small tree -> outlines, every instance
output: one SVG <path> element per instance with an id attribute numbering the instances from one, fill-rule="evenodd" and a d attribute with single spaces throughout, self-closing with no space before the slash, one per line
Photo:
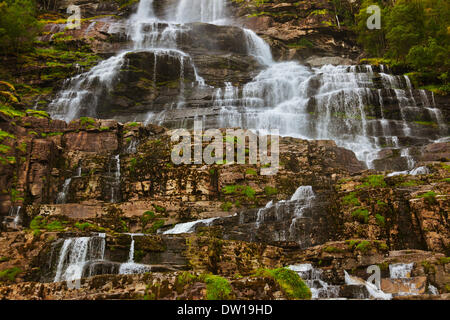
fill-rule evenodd
<path id="1" fill-rule="evenodd" d="M 40 25 L 35 16 L 35 4 L 34 0 L 8 0 L 0 2 L 0 49 L 4 54 L 15 53 L 26 50 L 30 48 L 40 28 Z"/>

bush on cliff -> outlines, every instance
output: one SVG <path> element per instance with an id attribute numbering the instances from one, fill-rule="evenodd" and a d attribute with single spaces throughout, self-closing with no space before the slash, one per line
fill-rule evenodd
<path id="1" fill-rule="evenodd" d="M 280 286 L 282 290 L 288 298 L 293 299 L 311 299 L 312 294 L 309 288 L 303 281 L 297 273 L 289 269 L 285 268 L 280 268 L 276 269 L 266 269 L 260 270 L 256 273 L 260 276 L 265 276 L 274 279 Z"/>
<path id="2" fill-rule="evenodd" d="M 16 53 L 30 49 L 35 38 L 40 28 L 40 25 L 35 16 L 35 4 L 34 0 L 6 0 L 0 2 L 0 50 L 3 54 Z"/>

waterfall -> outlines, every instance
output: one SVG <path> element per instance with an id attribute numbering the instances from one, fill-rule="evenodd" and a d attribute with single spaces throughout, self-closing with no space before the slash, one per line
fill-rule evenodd
<path id="1" fill-rule="evenodd" d="M 57 194 L 56 203 L 57 204 L 62 204 L 66 203 L 67 194 L 69 190 L 70 185 L 72 178 L 67 178 L 64 183 L 61 191 Z"/>
<path id="2" fill-rule="evenodd" d="M 348 285 L 361 285 L 365 286 L 371 298 L 375 299 L 388 300 L 392 299 L 392 294 L 385 293 L 381 290 L 377 288 L 374 284 L 368 282 L 351 276 L 344 270 L 345 278 L 345 283 Z"/>
<path id="3" fill-rule="evenodd" d="M 20 214 L 21 206 L 17 206 L 17 207 L 15 211 L 14 218 L 13 222 L 16 227 L 19 225 L 21 217 L 20 218 Z"/>
<path id="4" fill-rule="evenodd" d="M 120 266 L 119 270 L 119 274 L 134 274 L 143 273 L 151 271 L 151 267 L 147 266 L 148 265 L 139 264 L 134 262 L 135 246 L 135 241 L 134 237 L 137 236 L 143 236 L 143 234 L 139 234 L 135 233 L 137 234 L 129 234 L 131 238 L 131 241 L 129 255 L 128 260 L 126 263 L 122 263 Z"/>
<path id="5" fill-rule="evenodd" d="M 179 23 L 200 22 L 216 24 L 225 24 L 227 19 L 226 18 L 226 5 L 225 7 L 226 0 L 181 0 L 176 11 L 176 17 L 175 21 Z"/>
<path id="6" fill-rule="evenodd" d="M 242 86 L 235 86 L 227 81 L 222 88 L 216 88 L 210 106 L 218 110 L 216 125 L 221 128 L 236 127 L 253 130 L 263 134 L 279 128 L 280 135 L 312 140 L 323 139 L 335 141 L 338 146 L 354 151 L 358 159 L 364 162 L 368 168 L 375 168 L 375 161 L 383 148 L 403 149 L 401 154 L 406 158 L 409 171 L 414 167 L 414 159 L 406 148 L 411 144 L 410 139 L 414 138 L 414 126 L 408 124 L 415 120 L 418 112 L 426 112 L 439 124 L 439 135 L 446 135 L 449 130 L 440 110 L 435 107 L 434 97 L 423 90 L 415 97 L 410 79 L 406 76 L 392 75 L 386 66 L 380 65 L 376 70 L 371 65 L 310 67 L 294 61 L 286 62 L 274 62 L 270 46 L 252 30 L 243 29 L 248 54 L 254 57 L 263 69 L 249 82 Z M 153 122 L 164 125 L 166 116 L 172 108 L 188 108 L 184 95 L 185 84 L 183 66 L 191 65 L 196 78 L 192 85 L 206 86 L 203 78 L 199 76 L 191 57 L 176 46 L 182 34 L 192 27 L 187 23 L 200 22 L 224 25 L 233 23 L 228 21 L 226 0 L 180 0 L 166 10 L 166 20 L 156 16 L 153 7 L 153 0 L 140 0 L 137 11 L 126 21 L 126 32 L 132 43 L 129 48 L 100 63 L 89 71 L 66 81 L 64 88 L 50 105 L 50 114 L 57 119 L 71 120 L 82 115 L 95 116 L 98 98 L 108 93 L 125 61 L 125 55 L 130 52 L 145 51 L 152 52 L 155 56 L 154 80 L 156 84 L 156 66 L 160 57 L 171 57 L 179 62 L 175 65 L 180 66 L 180 91 L 176 102 L 161 111 L 149 110 L 145 123 Z M 430 143 L 437 139 L 437 133 L 429 137 Z M 183 118 L 178 124 L 183 127 L 188 121 Z M 392 112 L 392 105 L 399 109 Z"/>
<path id="7" fill-rule="evenodd" d="M 81 162 L 77 168 L 76 176 L 74 177 L 81 177 L 82 175 L 82 167 Z"/>
<path id="8" fill-rule="evenodd" d="M 247 42 L 247 47 L 249 54 L 253 56 L 257 59 L 260 64 L 269 66 L 274 63 L 270 47 L 263 39 L 257 36 L 255 32 L 249 29 L 242 29 L 244 30 Z"/>
<path id="9" fill-rule="evenodd" d="M 158 56 L 170 56 L 178 59 L 182 69 L 186 61 L 190 63 L 196 76 L 196 84 L 204 86 L 204 80 L 198 75 L 195 67 L 189 55 L 176 49 L 176 42 L 179 34 L 188 29 L 183 25 L 184 20 L 177 16 L 175 23 L 159 20 L 153 12 L 153 0 L 141 0 L 135 14 L 131 15 L 126 24 L 128 37 L 132 40 L 131 48 L 124 50 L 93 67 L 90 71 L 80 74 L 65 81 L 62 89 L 49 105 L 48 112 L 54 118 L 69 121 L 84 116 L 96 117 L 99 98 L 107 94 L 114 83 L 120 70 L 125 63 L 125 55 L 132 52 L 147 51 L 155 54 L 155 74 Z M 212 22 L 223 18 L 225 10 L 224 0 L 201 0 L 201 22 Z M 187 17 L 189 12 L 197 12 L 197 3 L 190 3 L 196 0 L 186 1 L 182 0 L 178 6 L 178 11 Z M 180 83 L 184 87 L 184 78 L 180 76 Z M 183 90 L 181 90 L 180 104 L 182 106 Z M 184 70 L 180 70 L 181 76 Z M 193 18 L 197 18 L 194 14 Z"/>
<path id="10" fill-rule="evenodd" d="M 340 289 L 339 286 L 329 284 L 322 279 L 322 270 L 315 268 L 310 264 L 297 264 L 293 265 L 287 266 L 287 268 L 295 272 L 305 281 L 306 285 L 310 288 L 312 295 L 312 299 L 334 299 L 339 297 L 339 293 Z"/>
<path id="11" fill-rule="evenodd" d="M 300 186 L 291 197 L 290 200 L 282 200 L 275 203 L 272 201 L 268 202 L 265 207 L 258 209 L 256 220 L 256 228 L 259 228 L 266 219 L 266 216 L 271 216 L 274 214 L 277 221 L 289 219 L 291 220 L 289 228 L 289 235 L 286 234 L 279 236 L 279 241 L 293 240 L 294 241 L 298 240 L 296 234 L 296 224 L 299 219 L 303 217 L 304 212 L 311 207 L 312 203 L 315 198 L 315 194 L 311 186 Z"/>
<path id="12" fill-rule="evenodd" d="M 119 199 L 120 194 L 121 174 L 120 158 L 120 154 L 116 154 L 118 155 L 113 156 L 112 160 L 110 163 L 109 168 L 109 172 L 110 176 L 112 173 L 112 179 L 113 179 L 110 186 L 111 191 L 110 200 L 111 203 L 116 203 Z"/>
<path id="13" fill-rule="evenodd" d="M 105 234 L 98 234 L 97 236 L 87 237 L 81 237 L 65 239 L 60 251 L 54 282 L 65 281 L 70 281 L 80 279 L 82 278 L 85 271 L 85 268 L 88 262 L 96 260 L 104 260 L 105 246 Z"/>
<path id="14" fill-rule="evenodd" d="M 177 224 L 171 229 L 164 231 L 163 234 L 175 234 L 190 233 L 195 232 L 197 226 L 202 224 L 208 226 L 210 226 L 214 220 L 219 219 L 217 218 L 210 218 L 208 219 L 203 219 L 190 222 Z"/>
<path id="15" fill-rule="evenodd" d="M 83 115 L 94 117 L 97 115 L 96 108 L 98 100 L 103 92 L 108 91 L 112 84 L 116 74 L 120 69 L 124 61 L 124 57 L 127 51 L 119 54 L 101 62 L 89 71 L 76 76 L 65 81 L 63 85 L 63 90 L 59 92 L 57 96 L 49 105 L 49 113 L 54 118 L 69 121 L 78 118 Z"/>

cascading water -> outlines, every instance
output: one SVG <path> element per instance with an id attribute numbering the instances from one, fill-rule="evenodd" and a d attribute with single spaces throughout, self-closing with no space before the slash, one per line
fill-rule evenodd
<path id="1" fill-rule="evenodd" d="M 207 219 L 203 219 L 190 222 L 177 224 L 171 229 L 164 231 L 163 234 L 177 234 L 190 233 L 194 232 L 197 226 L 202 224 L 208 226 L 210 226 L 212 222 L 219 218 L 211 218 Z"/>
<path id="2" fill-rule="evenodd" d="M 109 168 L 109 174 L 112 175 L 112 180 L 110 184 L 111 195 L 110 196 L 110 202 L 113 203 L 117 202 L 119 199 L 120 193 L 121 173 L 120 158 L 120 154 L 118 154 L 112 157 Z"/>
<path id="3" fill-rule="evenodd" d="M 86 265 L 90 262 L 100 260 L 104 260 L 105 246 L 105 234 L 98 234 L 100 235 L 89 237 L 81 237 L 65 239 L 60 251 L 58 262 L 56 268 L 56 273 L 53 282 L 78 280 L 82 278 L 85 272 Z"/>
<path id="4" fill-rule="evenodd" d="M 67 178 L 64 183 L 61 191 L 57 194 L 56 203 L 57 204 L 62 204 L 66 203 L 67 198 L 67 194 L 69 190 L 70 185 L 72 178 Z"/>
<path id="5" fill-rule="evenodd" d="M 290 200 L 282 200 L 275 203 L 271 200 L 264 208 L 260 208 L 257 213 L 256 223 L 256 227 L 259 228 L 266 218 L 266 216 L 271 216 L 274 210 L 276 213 L 276 219 L 280 220 L 288 218 L 291 219 L 289 230 L 289 237 L 285 234 L 279 236 L 279 241 L 296 240 L 296 231 L 295 229 L 298 219 L 303 217 L 303 213 L 310 207 L 315 197 L 315 194 L 311 186 L 300 186 L 291 197 Z"/>
<path id="6" fill-rule="evenodd" d="M 196 78 L 196 83 L 200 85 L 204 84 L 204 80 L 198 75 L 189 55 L 176 49 L 177 36 L 187 29 L 183 24 L 184 20 L 177 17 L 175 22 L 171 23 L 158 19 L 153 12 L 153 0 L 140 0 L 137 12 L 130 17 L 126 24 L 128 37 L 132 42 L 131 48 L 127 49 L 108 59 L 103 61 L 89 71 L 69 79 L 63 84 L 63 89 L 49 105 L 49 112 L 53 118 L 70 121 L 81 116 L 96 117 L 97 111 L 98 99 L 107 94 L 117 79 L 118 72 L 125 63 L 127 53 L 145 51 L 154 53 L 155 58 L 155 71 L 159 57 L 170 56 L 180 61 L 179 65 L 181 66 L 180 74 L 182 74 L 184 63 L 190 63 L 194 70 Z M 212 22 L 224 16 L 224 7 L 223 0 L 201 0 L 202 16 L 200 21 Z M 183 12 L 183 7 L 193 8 L 190 1 L 182 1 L 179 5 L 178 12 Z M 181 76 L 180 80 L 184 86 L 184 80 Z M 196 19 L 195 15 L 191 18 Z"/>
<path id="7" fill-rule="evenodd" d="M 310 289 L 312 294 L 312 299 L 334 299 L 339 298 L 339 294 L 340 290 L 339 286 L 329 284 L 322 279 L 322 270 L 315 268 L 310 264 L 299 264 L 295 265 L 291 265 L 286 268 L 296 272 L 305 282 Z"/>
<path id="8" fill-rule="evenodd" d="M 178 23 L 200 22 L 204 22 L 216 24 L 225 24 L 227 21 L 226 0 L 181 0 L 176 11 L 176 17 L 175 21 Z"/>
<path id="9" fill-rule="evenodd" d="M 447 125 L 439 109 L 435 107 L 434 96 L 423 90 L 418 94 L 414 92 L 408 76 L 392 76 L 386 67 L 381 65 L 375 69 L 370 66 L 324 66 L 316 69 L 294 62 L 274 62 L 269 45 L 251 30 L 242 29 L 245 35 L 248 54 L 254 57 L 264 69 L 251 81 L 241 87 L 235 87 L 229 82 L 224 83 L 224 88 L 217 88 L 211 106 L 218 110 L 214 124 L 220 127 L 239 127 L 256 130 L 261 133 L 266 133 L 273 129 L 278 129 L 281 135 L 307 139 L 332 139 L 340 146 L 354 151 L 359 160 L 364 161 L 369 168 L 375 168 L 374 161 L 379 157 L 379 151 L 385 148 L 402 149 L 401 153 L 409 170 L 414 168 L 414 159 L 409 150 L 416 129 L 411 123 L 417 120 L 417 114 L 426 114 L 438 123 L 441 136 L 448 134 Z M 102 62 L 88 72 L 68 80 L 64 88 L 50 106 L 50 114 L 57 118 L 71 120 L 82 115 L 95 116 L 97 101 L 100 95 L 107 93 L 123 64 L 127 53 L 141 51 L 153 52 L 155 56 L 155 71 L 159 57 L 170 57 L 180 62 L 180 91 L 177 102 L 161 111 L 153 110 L 149 111 L 146 122 L 164 124 L 167 109 L 190 107 L 185 105 L 184 96 L 183 66 L 190 63 L 196 74 L 196 85 L 202 86 L 206 83 L 197 73 L 190 56 L 176 47 L 180 36 L 191 27 L 189 22 L 203 22 L 217 24 L 230 24 L 227 19 L 226 0 L 180 0 L 166 12 L 166 19 L 157 18 L 153 10 L 153 0 L 141 0 L 136 13 L 132 15 L 126 23 L 128 36 L 132 43 L 130 48 Z M 435 135 L 428 136 L 431 143 L 440 137 Z M 180 121 L 180 127 L 186 123 L 185 119 Z M 392 105 L 398 110 L 392 112 Z"/>
<path id="10" fill-rule="evenodd" d="M 135 241 L 134 237 L 137 236 L 143 236 L 143 234 L 129 234 L 131 237 L 131 242 L 130 246 L 129 257 L 127 262 L 121 264 L 119 270 L 119 274 L 134 274 L 143 273 L 151 271 L 151 267 L 142 264 L 136 263 L 134 262 L 135 246 Z"/>

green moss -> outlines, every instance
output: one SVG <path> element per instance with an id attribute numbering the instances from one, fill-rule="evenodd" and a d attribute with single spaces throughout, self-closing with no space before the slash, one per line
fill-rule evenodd
<path id="1" fill-rule="evenodd" d="M 224 211 L 228 211 L 226 212 L 230 211 L 233 206 L 232 202 L 226 201 L 228 202 L 225 202 L 221 204 L 221 209 Z"/>
<path id="2" fill-rule="evenodd" d="M 6 154 L 7 153 L 11 150 L 11 147 L 6 145 L 0 144 L 0 153 Z"/>
<path id="3" fill-rule="evenodd" d="M 87 125 L 91 125 L 95 124 L 95 119 L 88 117 L 80 117 L 80 123 L 82 126 Z"/>
<path id="4" fill-rule="evenodd" d="M 367 209 L 359 208 L 352 212 L 352 217 L 359 221 L 359 222 L 363 223 L 367 223 L 369 218 L 369 213 Z"/>
<path id="5" fill-rule="evenodd" d="M 245 173 L 247 175 L 257 175 L 257 171 L 254 169 L 250 168 L 246 170 Z"/>
<path id="6" fill-rule="evenodd" d="M 13 267 L 13 268 L 6 269 L 2 271 L 0 271 L 0 280 L 3 281 L 9 280 L 9 281 L 13 282 L 19 273 L 23 272 L 22 271 L 21 269 L 17 267 Z"/>
<path id="7" fill-rule="evenodd" d="M 30 116 L 38 118 L 45 118 L 49 119 L 50 117 L 48 113 L 44 111 L 40 110 L 28 109 L 27 108 L 26 113 L 29 117 Z"/>
<path id="8" fill-rule="evenodd" d="M 382 227 L 386 226 L 385 225 L 385 217 L 379 214 L 375 214 L 375 218 L 378 225 Z"/>
<path id="9" fill-rule="evenodd" d="M 159 219 L 159 220 L 154 221 L 150 228 L 146 230 L 146 233 L 151 233 L 153 234 L 157 232 L 157 230 L 164 226 L 165 222 L 165 220 L 163 219 Z"/>
<path id="10" fill-rule="evenodd" d="M 227 195 L 243 195 L 250 199 L 254 199 L 255 197 L 256 191 L 252 188 L 248 186 L 234 185 L 227 185 L 229 186 L 225 186 L 222 190 L 223 193 Z"/>
<path id="11" fill-rule="evenodd" d="M 206 285 L 206 300 L 227 300 L 231 299 L 232 288 L 228 280 L 220 276 L 216 275 L 207 274 L 202 276 L 202 278 Z"/>
<path id="12" fill-rule="evenodd" d="M 439 263 L 444 265 L 450 263 L 450 257 L 443 257 L 439 259 Z"/>
<path id="13" fill-rule="evenodd" d="M 159 206 L 155 204 L 153 204 L 153 206 L 156 212 L 159 213 L 164 213 L 166 212 L 166 208 Z"/>
<path id="14" fill-rule="evenodd" d="M 101 131 L 109 131 L 110 129 L 110 128 L 106 126 L 103 126 L 98 129 Z"/>
<path id="15" fill-rule="evenodd" d="M 197 277 L 193 274 L 187 271 L 185 271 L 178 275 L 177 274 L 175 285 L 177 289 L 178 292 L 181 292 L 184 288 L 187 285 L 193 283 L 197 280 Z"/>
<path id="16" fill-rule="evenodd" d="M 0 142 L 7 138 L 12 139 L 12 140 L 16 139 L 15 135 L 12 134 L 7 132 L 0 129 Z"/>
<path id="17" fill-rule="evenodd" d="M 125 126 L 128 127 L 135 127 L 139 126 L 139 123 L 135 122 L 130 122 L 132 123 L 126 123 Z"/>
<path id="18" fill-rule="evenodd" d="M 358 250 L 363 253 L 367 253 L 371 248 L 372 246 L 370 242 L 371 241 L 363 240 L 357 245 L 355 249 Z"/>
<path id="19" fill-rule="evenodd" d="M 76 227 L 74 228 L 81 229 L 79 230 L 84 231 L 86 229 L 90 229 L 94 227 L 95 226 L 90 223 L 86 222 L 82 223 L 80 222 L 76 222 L 74 226 Z"/>
<path id="20" fill-rule="evenodd" d="M 433 191 L 429 191 L 427 192 L 417 196 L 417 198 L 424 198 L 426 203 L 430 204 L 434 204 L 437 203 L 436 197 L 436 193 Z"/>
<path id="21" fill-rule="evenodd" d="M 266 186 L 264 189 L 265 194 L 268 196 L 272 196 L 277 194 L 278 192 L 279 191 L 275 188 L 270 186 Z"/>
<path id="22" fill-rule="evenodd" d="M 262 270 L 262 275 L 268 276 L 274 279 L 280 286 L 282 290 L 288 298 L 295 299 L 311 299 L 311 292 L 307 285 L 303 281 L 297 273 L 289 269 L 285 268 L 279 268 L 277 269 L 266 269 Z"/>
<path id="23" fill-rule="evenodd" d="M 415 123 L 423 126 L 427 126 L 436 127 L 438 126 L 437 123 L 430 121 L 414 121 Z"/>
<path id="24" fill-rule="evenodd" d="M 384 176 L 382 175 L 371 175 L 367 177 L 366 177 L 362 180 L 363 182 L 363 184 L 359 186 L 356 187 L 358 188 L 383 188 L 387 186 L 386 181 L 385 183 Z"/>
<path id="25" fill-rule="evenodd" d="M 9 261 L 11 259 L 8 257 L 0 257 L 0 263 Z"/>
<path id="26" fill-rule="evenodd" d="M 329 253 L 339 253 L 343 252 L 343 250 L 336 247 L 330 246 L 324 247 L 322 251 Z"/>
<path id="27" fill-rule="evenodd" d="M 24 117 L 25 115 L 26 114 L 22 111 L 17 110 L 14 108 L 10 106 L 6 105 L 0 103 L 0 112 L 10 118 L 20 117 Z"/>
<path id="28" fill-rule="evenodd" d="M 352 192 L 342 198 L 342 201 L 344 205 L 355 206 L 360 206 L 360 203 L 356 195 L 356 192 Z"/>

